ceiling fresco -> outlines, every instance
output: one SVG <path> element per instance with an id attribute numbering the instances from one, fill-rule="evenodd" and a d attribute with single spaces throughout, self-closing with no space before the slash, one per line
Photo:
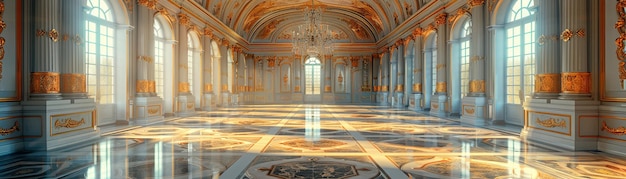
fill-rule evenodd
<path id="1" fill-rule="evenodd" d="M 362 42 L 375 42 L 386 35 L 416 12 L 427 0 L 196 0 L 209 12 L 247 40 L 253 43 L 290 42 L 292 31 L 298 26 L 304 24 L 304 8 L 309 7 L 320 7 L 322 11 L 322 24 L 329 26 L 335 39 L 339 42 L 355 43 Z"/>

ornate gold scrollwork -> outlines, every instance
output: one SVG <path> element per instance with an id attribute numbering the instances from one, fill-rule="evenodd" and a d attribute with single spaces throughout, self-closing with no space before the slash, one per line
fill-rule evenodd
<path id="1" fill-rule="evenodd" d="M 328 92 L 327 93 L 331 92 L 331 86 L 330 85 L 326 85 L 324 88 L 324 92 Z"/>
<path id="2" fill-rule="evenodd" d="M 535 77 L 535 92 L 556 93 L 560 92 L 560 74 L 537 74 Z"/>
<path id="3" fill-rule="evenodd" d="M 561 36 L 561 40 L 562 38 L 564 42 L 568 42 L 572 37 L 576 36 L 581 37 L 581 38 L 585 36 L 585 32 L 582 28 L 574 32 L 569 29 L 565 29 L 562 33 Z"/>
<path id="4" fill-rule="evenodd" d="M 39 29 L 36 30 L 36 35 L 37 37 L 41 37 L 45 35 L 46 33 L 46 31 Z"/>
<path id="5" fill-rule="evenodd" d="M 59 39 L 59 34 L 57 30 L 55 29 L 51 29 L 48 34 L 48 35 L 53 42 L 57 42 Z"/>
<path id="6" fill-rule="evenodd" d="M 184 93 L 190 92 L 189 87 L 189 83 L 185 82 L 180 82 L 178 86 L 178 88 L 179 92 Z"/>
<path id="7" fill-rule="evenodd" d="M 443 93 L 447 91 L 447 83 L 445 82 L 437 82 L 436 87 L 436 92 L 441 93 Z"/>
<path id="8" fill-rule="evenodd" d="M 464 108 L 465 113 L 468 114 L 473 115 L 475 113 L 475 109 L 473 108 Z"/>
<path id="9" fill-rule="evenodd" d="M 85 123 L 85 119 L 83 118 L 79 121 L 74 120 L 70 118 L 66 118 L 68 119 L 57 119 L 54 124 L 55 128 L 75 128 Z"/>
<path id="10" fill-rule="evenodd" d="M 136 92 L 139 93 L 149 93 L 151 91 L 150 86 L 150 81 L 148 80 L 137 80 L 136 85 Z"/>
<path id="11" fill-rule="evenodd" d="M 436 17 L 435 22 L 437 25 L 441 25 L 446 23 L 447 14 L 445 13 L 441 13 L 443 14 L 440 14 Z"/>
<path id="12" fill-rule="evenodd" d="M 415 85 L 414 83 L 412 89 L 414 93 L 421 93 L 422 91 L 422 84 L 420 83 L 416 83 Z"/>
<path id="13" fill-rule="evenodd" d="M 477 6 L 482 5 L 485 3 L 485 0 L 468 0 L 467 4 L 471 7 L 473 7 Z"/>
<path id="14" fill-rule="evenodd" d="M 614 28 L 618 31 L 619 35 L 617 39 L 615 40 L 616 48 L 617 59 L 620 61 L 618 67 L 620 86 L 624 87 L 624 82 L 626 79 L 626 62 L 624 62 L 624 61 L 626 57 L 626 53 L 623 49 L 625 48 L 624 43 L 626 39 L 626 31 L 625 27 L 626 21 L 626 13 L 624 10 L 626 7 L 626 0 L 619 0 L 616 5 L 616 11 L 618 15 L 618 19 L 615 24 Z"/>
<path id="15" fill-rule="evenodd" d="M 562 72 L 561 83 L 561 91 L 564 93 L 570 93 L 583 94 L 590 93 L 591 87 L 591 74 L 587 72 L 564 72 L 563 74 Z"/>
<path id="16" fill-rule="evenodd" d="M 160 110 L 160 106 L 157 106 L 157 108 L 149 108 L 148 110 L 148 114 L 151 115 L 158 114 Z"/>
<path id="17" fill-rule="evenodd" d="M 565 120 L 561 119 L 549 118 L 545 120 L 542 120 L 538 118 L 536 118 L 536 123 L 544 127 L 551 128 L 559 127 L 563 128 L 567 128 Z"/>
<path id="18" fill-rule="evenodd" d="M 4 37 L 0 37 L 0 81 L 3 77 L 3 74 L 2 76 L 3 70 L 3 63 L 2 61 L 4 57 L 5 53 L 4 45 L 5 45 L 6 40 Z M 0 0 L 0 35 L 6 28 L 6 24 L 3 19 L 3 14 L 5 9 L 3 0 Z"/>
<path id="19" fill-rule="evenodd" d="M 64 93 L 86 93 L 86 78 L 85 74 L 61 74 L 61 84 L 62 84 L 61 88 L 61 92 Z"/>
<path id="20" fill-rule="evenodd" d="M 0 134 L 1 136 L 5 136 L 20 130 L 19 128 L 19 124 L 18 121 L 15 121 L 12 127 L 6 129 L 4 128 L 0 128 Z"/>
<path id="21" fill-rule="evenodd" d="M 485 91 L 485 81 L 483 80 L 471 80 L 470 83 L 469 88 L 469 92 L 474 93 L 484 93 Z"/>
<path id="22" fill-rule="evenodd" d="M 606 131 L 615 135 L 622 136 L 622 135 L 626 135 L 626 128 L 622 126 L 615 128 L 609 127 L 606 122 L 607 121 L 602 121 L 602 126 L 601 131 Z"/>
<path id="23" fill-rule="evenodd" d="M 157 8 L 156 7 L 157 1 L 155 0 L 138 0 L 138 4 L 146 7 L 153 10 Z"/>
<path id="24" fill-rule="evenodd" d="M 401 92 L 404 91 L 404 85 L 401 84 L 396 86 L 396 90 L 397 92 Z"/>
<path id="25" fill-rule="evenodd" d="M 208 93 L 212 93 L 213 91 L 213 85 L 211 84 L 205 84 L 204 87 L 204 92 Z"/>
<path id="26" fill-rule="evenodd" d="M 176 16 L 178 16 L 179 22 L 182 25 L 189 26 L 190 24 L 190 20 L 189 16 L 183 13 L 180 13 Z"/>
<path id="27" fill-rule="evenodd" d="M 60 91 L 60 77 L 59 73 L 53 72 L 34 72 L 32 73 L 31 74 L 31 83 L 30 87 L 31 89 L 31 93 L 59 93 Z"/>
<path id="28" fill-rule="evenodd" d="M 387 92 L 388 90 L 388 86 L 381 86 L 380 88 L 382 89 L 379 89 L 383 92 Z"/>

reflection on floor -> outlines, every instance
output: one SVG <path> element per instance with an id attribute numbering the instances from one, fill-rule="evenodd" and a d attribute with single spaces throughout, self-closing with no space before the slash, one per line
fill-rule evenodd
<path id="1" fill-rule="evenodd" d="M 393 109 L 385 107 L 356 105 L 246 105 L 240 107 L 200 113 L 195 117 L 177 118 L 161 123 L 108 133 L 99 141 L 70 149 L 5 156 L 0 159 L 0 178 L 315 178 L 539 178 L 626 178 L 626 159 L 597 152 L 568 152 L 522 141 L 514 134 L 488 129 L 462 126 L 457 121 L 428 116 L 410 111 Z"/>

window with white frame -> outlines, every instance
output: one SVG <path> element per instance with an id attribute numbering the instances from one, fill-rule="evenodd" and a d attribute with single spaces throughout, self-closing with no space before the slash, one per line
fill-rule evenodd
<path id="1" fill-rule="evenodd" d="M 506 89 L 507 103 L 512 104 L 521 104 L 523 96 L 529 95 L 532 93 L 534 86 L 535 64 L 535 20 L 534 11 L 531 9 L 534 5 L 533 0 L 516 0 L 513 4 L 505 25 L 506 31 Z"/>
<path id="2" fill-rule="evenodd" d="M 463 23 L 462 29 L 459 40 L 460 46 L 460 69 L 461 97 L 465 96 L 468 93 L 469 89 L 468 90 L 469 83 L 470 51 L 471 27 L 471 21 L 472 20 L 468 19 Z"/>
<path id="3" fill-rule="evenodd" d="M 101 104 L 111 104 L 115 103 L 115 75 L 114 71 L 115 67 L 115 54 L 114 50 L 115 32 L 114 28 L 115 26 L 112 9 L 106 0 L 88 0 L 87 5 L 90 8 L 86 15 L 86 36 L 85 40 L 86 46 L 86 64 L 87 86 L 89 95 L 95 97 L 96 101 Z"/>
<path id="4" fill-rule="evenodd" d="M 314 57 L 310 57 L 305 63 L 305 94 L 320 94 L 321 77 L 321 64 L 319 59 Z"/>
<path id="5" fill-rule="evenodd" d="M 165 48 L 164 50 L 165 44 L 165 38 L 164 34 L 163 27 L 160 21 L 156 19 L 154 19 L 154 25 L 155 43 L 154 48 L 155 46 L 155 55 L 154 62 L 156 90 L 157 95 L 161 97 L 164 97 L 164 66 Z"/>

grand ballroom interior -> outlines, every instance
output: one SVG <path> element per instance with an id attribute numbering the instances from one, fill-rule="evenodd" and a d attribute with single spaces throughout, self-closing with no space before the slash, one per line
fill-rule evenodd
<path id="1" fill-rule="evenodd" d="M 431 178 L 626 178 L 626 0 L 0 0 L 0 178 L 212 178 L 241 179 L 264 178 L 372 178 L 376 179 Z"/>

